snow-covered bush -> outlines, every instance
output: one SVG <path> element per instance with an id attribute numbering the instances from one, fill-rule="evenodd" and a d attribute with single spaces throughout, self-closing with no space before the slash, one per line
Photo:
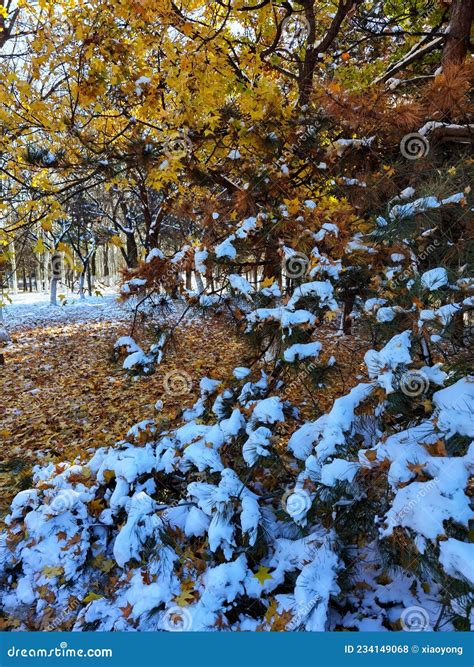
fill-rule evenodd
<path id="1" fill-rule="evenodd" d="M 288 364 L 318 364 L 323 345 L 313 337 L 321 317 L 338 310 L 333 283 L 308 276 L 285 301 L 274 285 L 253 292 L 242 280 L 230 279 L 231 288 L 246 296 L 245 327 L 250 335 L 265 327 L 278 342 L 268 360 L 255 369 L 235 368 L 233 380 L 202 378 L 200 397 L 172 428 L 159 421 L 137 424 L 115 448 L 100 449 L 88 460 L 36 468 L 33 489 L 19 493 L 13 501 L 4 536 L 6 547 L 0 552 L 3 611 L 20 619 L 28 627 L 116 630 L 271 630 L 398 629 L 408 609 L 423 608 L 431 628 L 467 627 L 471 619 L 471 580 L 465 565 L 473 549 L 466 538 L 472 514 L 466 490 L 474 462 L 472 418 L 474 378 L 453 378 L 437 365 L 417 362 L 414 352 L 423 354 L 424 326 L 434 319 L 413 311 L 415 329 L 393 334 L 381 348 L 365 353 L 366 379 L 335 400 L 331 409 L 313 421 L 303 422 L 297 409 L 286 400 L 283 368 Z M 129 352 L 125 367 L 152 363 L 131 338 L 117 342 Z M 432 280 L 425 279 L 425 289 L 431 290 Z"/>

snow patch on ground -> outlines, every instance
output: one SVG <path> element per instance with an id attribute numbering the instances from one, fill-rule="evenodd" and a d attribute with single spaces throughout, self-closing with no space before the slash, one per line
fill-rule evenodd
<path id="1" fill-rule="evenodd" d="M 118 293 L 112 289 L 99 296 L 87 297 L 81 300 L 77 295 L 68 295 L 64 305 L 52 306 L 49 301 L 49 294 L 44 292 L 38 293 L 21 293 L 14 295 L 10 295 L 12 302 L 3 308 L 3 325 L 9 333 L 41 327 L 56 325 L 78 324 L 88 322 L 101 322 L 105 321 L 114 322 L 128 322 L 133 314 L 136 303 L 134 298 L 128 299 L 126 303 L 118 301 Z M 171 305 L 172 311 L 168 318 L 177 319 L 181 317 L 185 306 L 180 302 L 173 302 Z M 193 315 L 190 311 L 187 321 L 191 320 Z"/>
<path id="2" fill-rule="evenodd" d="M 3 322 L 6 329 L 10 332 L 57 324 L 65 324 L 87 322 L 95 322 L 115 320 L 128 320 L 131 312 L 131 305 L 119 303 L 115 292 L 107 293 L 102 296 L 87 297 L 81 300 L 75 295 L 68 296 L 64 305 L 52 306 L 49 301 L 49 293 L 42 293 L 23 293 L 11 296 L 13 302 L 3 307 Z"/>

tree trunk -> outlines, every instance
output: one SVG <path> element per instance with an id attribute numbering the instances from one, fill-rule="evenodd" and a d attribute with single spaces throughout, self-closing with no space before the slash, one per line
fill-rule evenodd
<path id="1" fill-rule="evenodd" d="M 135 268 L 138 264 L 138 249 L 136 241 L 133 233 L 126 235 L 126 254 L 125 258 L 128 268 Z"/>
<path id="2" fill-rule="evenodd" d="M 16 258 L 15 245 L 13 241 L 10 245 L 11 268 L 11 279 L 12 291 L 15 295 L 18 291 L 18 282 L 17 267 Z"/>
<path id="3" fill-rule="evenodd" d="M 281 259 L 278 250 L 278 245 L 272 239 L 268 239 L 265 251 L 263 274 L 263 279 L 274 277 L 281 286 Z"/>
<path id="4" fill-rule="evenodd" d="M 61 253 L 54 252 L 51 258 L 51 267 L 52 271 L 51 273 L 50 296 L 50 304 L 56 306 L 57 304 L 57 286 L 61 279 L 62 264 L 61 257 Z"/>
<path id="5" fill-rule="evenodd" d="M 84 300 L 85 298 L 85 283 L 86 271 L 85 266 L 84 268 L 80 275 L 79 280 L 79 296 L 80 300 Z"/>
<path id="6" fill-rule="evenodd" d="M 94 251 L 91 258 L 90 267 L 90 271 L 92 279 L 92 284 L 95 285 L 97 280 L 98 272 L 98 265 L 96 252 Z"/>
<path id="7" fill-rule="evenodd" d="M 35 258 L 35 287 L 37 293 L 41 290 L 41 263 L 38 255 L 36 255 Z"/>
<path id="8" fill-rule="evenodd" d="M 195 278 L 197 287 L 197 291 L 201 294 L 205 292 L 204 284 L 201 275 L 198 271 L 195 271 Z"/>
<path id="9" fill-rule="evenodd" d="M 424 363 L 429 366 L 433 366 L 433 361 L 432 357 L 431 352 L 426 334 L 424 334 L 420 341 L 423 359 Z"/>
<path id="10" fill-rule="evenodd" d="M 43 290 L 42 281 L 42 271 L 43 265 L 42 261 L 43 259 L 41 253 L 35 253 L 35 273 L 36 287 L 36 291 L 39 292 Z M 42 238 L 42 231 L 39 223 L 36 227 L 36 233 L 38 239 Z"/>
<path id="11" fill-rule="evenodd" d="M 352 321 L 351 314 L 354 306 L 356 295 L 356 288 L 350 288 L 350 289 L 344 298 L 342 326 L 342 330 L 345 335 L 351 335 L 352 331 Z"/>
<path id="12" fill-rule="evenodd" d="M 50 254 L 47 250 L 43 256 L 43 284 L 42 289 L 46 292 L 48 288 L 49 276 L 49 270 Z"/>
<path id="13" fill-rule="evenodd" d="M 207 286 L 209 287 L 209 288 L 211 292 L 214 292 L 215 288 L 214 277 L 212 271 L 208 277 L 206 277 Z"/>
<path id="14" fill-rule="evenodd" d="M 104 281 L 107 286 L 111 285 L 110 284 L 110 277 L 109 279 L 110 274 L 109 265 L 109 252 L 108 245 L 104 243 L 103 250 L 103 265 Z"/>
<path id="15" fill-rule="evenodd" d="M 86 273 L 87 279 L 88 293 L 91 298 L 92 296 L 92 284 L 91 265 L 89 261 L 87 264 L 87 268 Z"/>
<path id="16" fill-rule="evenodd" d="M 450 17 L 449 29 L 442 55 L 442 63 L 443 67 L 453 64 L 458 65 L 463 63 L 469 50 L 471 26 L 474 19 L 474 0 L 453 0 Z"/>
<path id="17" fill-rule="evenodd" d="M 316 45 L 316 37 L 317 29 L 316 20 L 314 12 L 315 0 L 300 0 L 299 4 L 304 7 L 304 13 L 308 28 L 308 34 L 306 42 L 306 50 L 300 70 L 300 74 L 298 83 L 299 87 L 299 105 L 304 106 L 308 104 L 313 87 L 313 80 L 319 57 L 326 52 L 337 37 L 343 23 L 356 9 L 358 5 L 362 4 L 362 0 L 339 0 L 337 4 L 337 10 L 332 16 L 332 21 L 328 29 L 320 42 Z"/>
<path id="18" fill-rule="evenodd" d="M 53 277 L 51 280 L 50 293 L 50 304 L 54 306 L 57 306 L 57 287 L 58 279 L 57 279 Z"/>
<path id="19" fill-rule="evenodd" d="M 61 257 L 61 283 L 66 286 L 66 278 L 67 266 L 65 261 L 64 260 L 64 254 L 62 254 Z"/>

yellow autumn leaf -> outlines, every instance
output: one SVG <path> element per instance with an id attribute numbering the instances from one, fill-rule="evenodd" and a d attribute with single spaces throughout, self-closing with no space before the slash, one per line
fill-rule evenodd
<path id="1" fill-rule="evenodd" d="M 194 599 L 194 595 L 193 595 L 192 591 L 187 590 L 183 590 L 179 595 L 174 598 L 174 600 L 178 606 L 184 607 L 189 605 Z"/>
<path id="2" fill-rule="evenodd" d="M 90 592 L 83 598 L 82 602 L 84 603 L 88 603 L 93 601 L 96 600 L 102 599 L 104 596 L 91 592 Z"/>
<path id="3" fill-rule="evenodd" d="M 33 251 L 37 254 L 41 254 L 45 253 L 46 249 L 43 239 L 39 238 L 33 249 Z"/>
<path id="4" fill-rule="evenodd" d="M 264 585 L 265 581 L 270 580 L 273 578 L 268 568 L 264 566 L 260 566 L 258 570 L 253 576 L 259 581 L 262 586 Z"/>
<path id="5" fill-rule="evenodd" d="M 63 242 L 59 242 L 56 247 L 56 250 L 65 254 L 66 255 L 71 255 L 72 253 L 71 249 L 67 244 Z"/>
<path id="6" fill-rule="evenodd" d="M 114 235 L 110 237 L 109 242 L 111 244 L 116 247 L 120 248 L 124 248 L 125 244 L 122 238 L 118 235 Z"/>
<path id="7" fill-rule="evenodd" d="M 433 406 L 432 402 L 428 399 L 426 399 L 421 402 L 425 412 L 428 413 L 432 411 L 433 410 Z"/>
<path id="8" fill-rule="evenodd" d="M 324 318 L 327 322 L 331 322 L 337 317 L 338 313 L 337 311 L 329 311 L 325 313 Z"/>
<path id="9" fill-rule="evenodd" d="M 114 470 L 105 470 L 103 474 L 104 479 L 106 483 L 108 483 L 114 479 L 116 475 Z"/>
<path id="10" fill-rule="evenodd" d="M 45 566 L 42 571 L 42 572 L 46 577 L 50 578 L 58 576 L 61 576 L 64 572 L 64 568 L 60 566 Z"/>
<path id="11" fill-rule="evenodd" d="M 92 565 L 100 570 L 105 573 L 108 573 L 116 564 L 114 560 L 110 559 L 105 559 L 102 553 L 98 555 L 91 561 Z"/>
<path id="12" fill-rule="evenodd" d="M 275 277 L 273 276 L 264 279 L 261 284 L 261 288 L 265 288 L 270 287 L 274 284 L 275 280 Z"/>
<path id="13" fill-rule="evenodd" d="M 266 611 L 265 616 L 265 618 L 269 623 L 273 617 L 277 612 L 277 606 L 278 608 L 277 602 L 275 598 L 273 598 L 273 599 Z"/>

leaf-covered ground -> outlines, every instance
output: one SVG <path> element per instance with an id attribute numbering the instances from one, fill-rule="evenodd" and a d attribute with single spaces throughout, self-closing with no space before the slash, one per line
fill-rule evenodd
<path id="1" fill-rule="evenodd" d="M 1 370 L 0 412 L 1 416 L 0 443 L 2 454 L 0 465 L 0 513 L 3 518 L 14 494 L 29 485 L 32 464 L 39 462 L 67 460 L 104 445 L 111 445 L 125 436 L 128 430 L 138 420 L 156 417 L 155 403 L 159 400 L 163 401 L 162 417 L 174 417 L 182 406 L 192 404 L 198 394 L 198 380 L 202 375 L 217 376 L 228 373 L 237 365 L 243 343 L 232 337 L 223 323 L 217 322 L 212 327 L 194 320 L 187 323 L 176 337 L 164 362 L 152 376 L 135 378 L 123 370 L 120 361 L 113 359 L 113 344 L 118 337 L 129 333 L 130 325 L 124 321 L 86 322 L 56 325 L 17 332 L 13 337 L 15 346 Z M 173 372 L 185 372 L 194 381 L 188 393 L 176 395 L 164 389 L 163 378 Z"/>
<path id="2" fill-rule="evenodd" d="M 156 402 L 163 401 L 160 417 L 165 423 L 176 418 L 183 406 L 191 405 L 199 394 L 198 380 L 205 375 L 218 379 L 230 377 L 233 368 L 241 364 L 249 350 L 247 343 L 226 317 L 195 317 L 183 323 L 177 331 L 161 365 L 152 376 L 133 376 L 123 370 L 121 360 L 114 357 L 113 346 L 118 337 L 130 333 L 130 317 L 119 311 L 114 315 L 102 321 L 90 320 L 41 322 L 41 326 L 29 328 L 27 320 L 13 336 L 14 347 L 1 371 L 0 412 L 0 443 L 2 455 L 0 462 L 0 517 L 4 519 L 13 496 L 20 490 L 30 486 L 32 466 L 39 462 L 71 460 L 78 456 L 82 457 L 96 448 L 113 444 L 126 436 L 128 429 L 138 421 L 157 417 Z M 339 362 L 332 370 L 327 385 L 315 391 L 306 372 L 291 370 L 287 378 L 286 397 L 300 407 L 302 416 L 312 420 L 330 406 L 332 399 L 350 389 L 348 381 L 359 368 L 364 350 L 349 349 L 346 339 L 335 336 L 333 330 L 322 332 L 326 357 L 334 353 Z M 280 436 L 280 444 L 283 448 L 291 432 L 283 427 Z M 179 379 L 182 375 L 193 383 L 182 390 Z M 178 392 L 173 393 L 174 379 L 178 375 Z"/>

